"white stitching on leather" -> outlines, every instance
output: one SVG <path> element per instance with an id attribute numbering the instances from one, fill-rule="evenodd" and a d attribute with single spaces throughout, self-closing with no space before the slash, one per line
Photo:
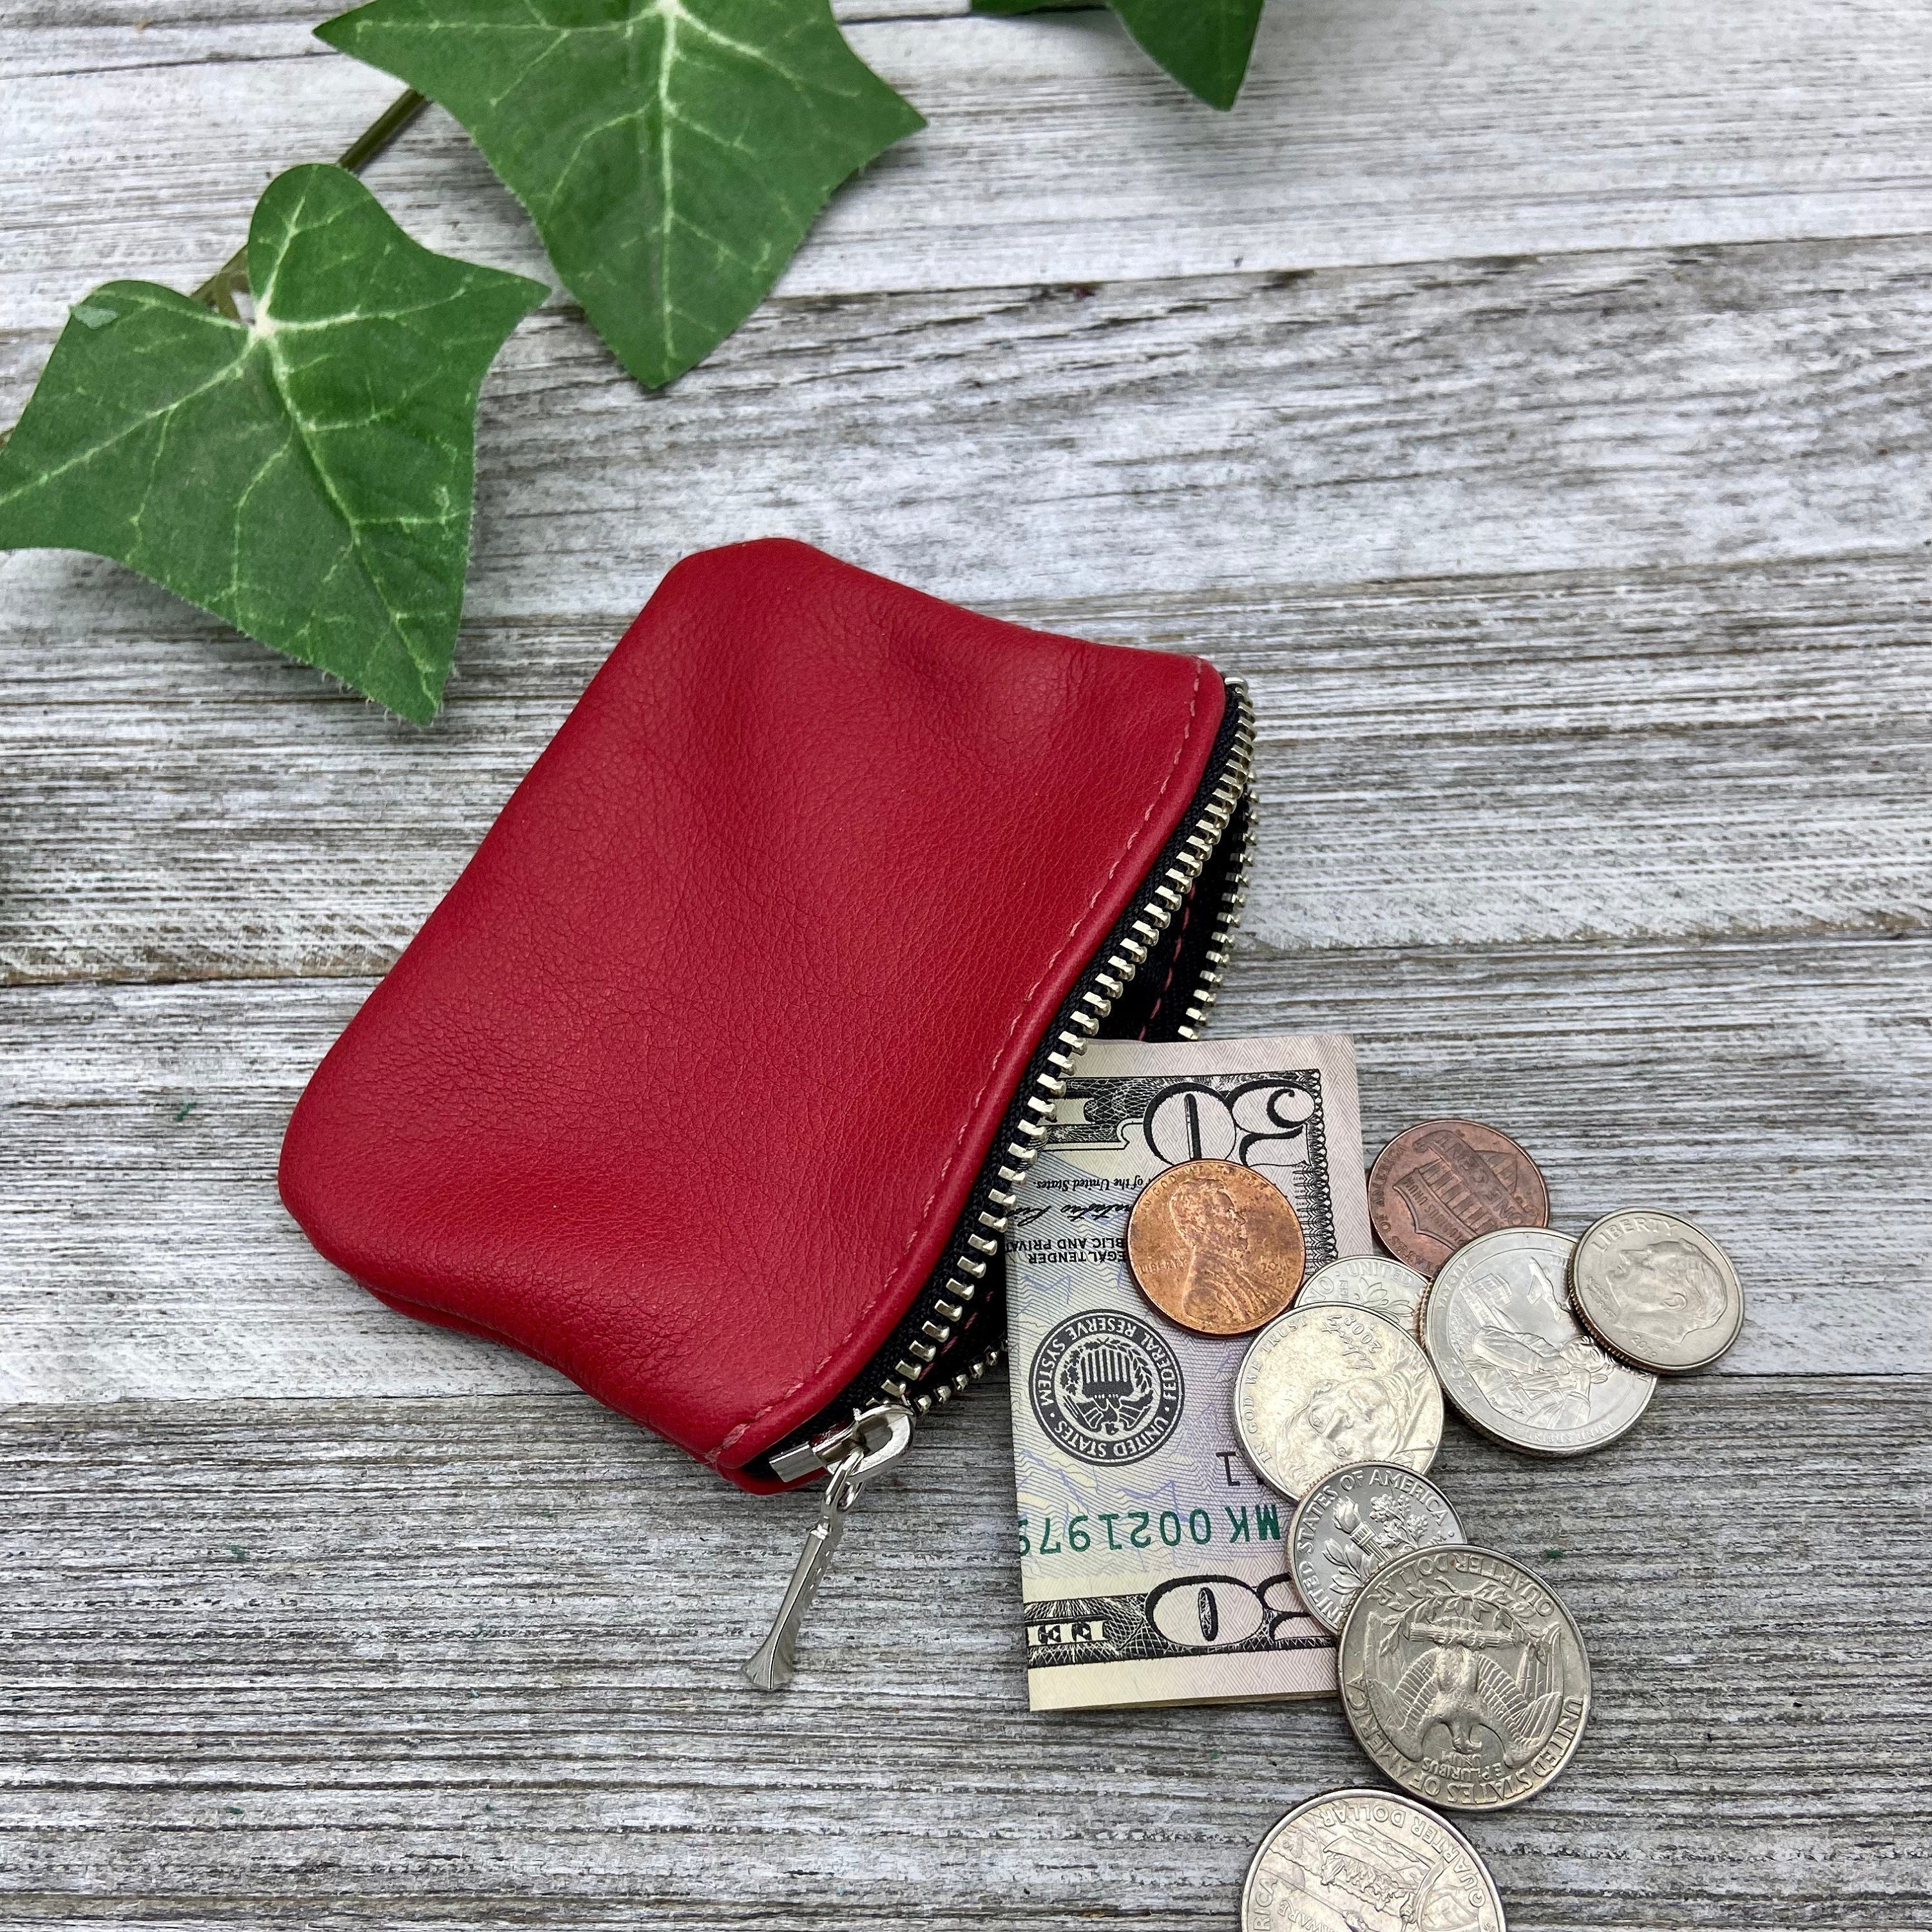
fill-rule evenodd
<path id="1" fill-rule="evenodd" d="M 1205 662 L 1196 660 L 1186 726 L 1166 775 L 1120 854 L 1022 1000 L 1006 1033 L 996 1048 L 984 1081 L 968 1107 L 952 1148 L 885 1286 L 859 1314 L 838 1342 L 794 1384 L 728 1432 L 704 1461 L 721 1469 L 724 1456 L 766 1416 L 796 1395 L 843 1350 L 880 1304 L 892 1294 L 906 1258 L 917 1244 L 964 1144 L 965 1136 L 1012 1036 L 1027 1015 L 1034 995 L 1077 938 L 1098 902 L 1134 850 L 1172 784 L 1193 734 Z"/>

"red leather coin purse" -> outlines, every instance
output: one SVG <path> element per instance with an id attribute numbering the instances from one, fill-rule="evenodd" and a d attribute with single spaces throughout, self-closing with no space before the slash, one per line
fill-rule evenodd
<path id="1" fill-rule="evenodd" d="M 461 876 L 321 1064 L 292 1115 L 280 1157 L 282 1198 L 322 1253 L 396 1310 L 514 1345 L 750 1489 L 824 1466 L 794 1448 L 882 1402 L 917 1416 L 983 1373 L 1001 1341 L 998 1257 L 1006 1215 L 1072 1058 L 1094 1034 L 1190 1036 L 1210 1000 L 1243 894 L 1252 733 L 1244 694 L 1201 660 L 1049 636 L 965 612 L 785 541 L 700 554 L 673 569 L 508 802 Z"/>

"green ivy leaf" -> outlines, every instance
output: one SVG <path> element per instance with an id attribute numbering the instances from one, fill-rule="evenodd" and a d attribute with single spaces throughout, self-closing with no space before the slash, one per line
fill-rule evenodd
<path id="1" fill-rule="evenodd" d="M 88 550 L 121 561 L 274 649 L 333 674 L 404 717 L 424 723 L 437 710 L 459 623 L 472 505 L 474 418 L 482 380 L 508 334 L 546 293 L 539 283 L 431 252 L 409 238 L 355 177 L 336 166 L 292 168 L 271 182 L 254 210 L 248 244 L 254 321 L 231 320 L 168 289 L 137 280 L 105 284 L 75 306 L 23 416 L 0 456 L 0 548 L 55 547 Z"/>
<path id="2" fill-rule="evenodd" d="M 762 300 L 836 186 L 924 119 L 850 52 L 824 0 L 375 0 L 316 29 L 322 40 L 402 79 L 451 111 L 532 216 L 558 272 L 626 369 L 647 386 L 664 384 L 707 356 Z"/>
<path id="3" fill-rule="evenodd" d="M 1206 104 L 1224 111 L 1232 107 L 1244 80 L 1264 1 L 1261 0 L 1109 0 L 1110 5 L 1143 50 L 1168 72 Z"/>
<path id="4" fill-rule="evenodd" d="M 1223 111 L 1232 106 L 1244 79 L 1264 0 L 1106 0 L 1143 50 L 1201 100 Z M 973 0 L 974 11 L 1008 16 L 1040 11 L 1080 10 L 1093 0 Z"/>

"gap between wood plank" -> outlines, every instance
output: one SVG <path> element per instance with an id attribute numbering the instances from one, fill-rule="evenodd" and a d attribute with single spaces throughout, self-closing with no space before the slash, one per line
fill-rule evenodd
<path id="1" fill-rule="evenodd" d="M 15 1922 L 107 1914 L 368 1925 L 599 1922 L 650 1898 L 655 1924 L 707 1928 L 768 1913 L 821 1928 L 880 1927 L 911 1897 L 947 1918 L 1064 1929 L 1108 1918 L 1222 1928 L 1252 1844 L 1299 1797 L 1364 1775 L 1333 1706 L 1126 1712 L 1051 1720 L 1024 1712 L 1005 1416 L 994 1392 L 934 1418 L 919 1450 L 856 1522 L 791 1693 L 754 1699 L 733 1672 L 812 1501 L 746 1498 L 586 1402 L 238 1404 L 231 1411 L 0 1412 L 0 1475 L 14 1504 L 0 1568 L 10 1610 L 5 1717 L 14 1774 L 0 1811 Z M 1611 1450 L 1560 1465 L 1509 1455 L 1451 1426 L 1436 1472 L 1480 1539 L 1531 1561 L 1564 1591 L 1591 1644 L 1598 1701 L 1577 1763 L 1534 1804 L 1466 1826 L 1493 1865 L 1518 1926 L 1733 1926 L 1808 1917 L 1845 1928 L 1902 1928 L 1921 1894 L 1929 1822 L 1922 1724 L 1932 1616 L 1919 1530 L 1927 1492 L 1927 1380 L 1744 1379 L 1684 1384 Z M 1861 1524 L 1859 1563 L 1844 1565 L 1845 1522 Z"/>
<path id="2" fill-rule="evenodd" d="M 1419 0 L 1367 12 L 1340 0 L 1269 9 L 1243 101 L 1226 117 L 1193 102 L 1102 15 L 1042 21 L 884 20 L 854 26 L 859 52 L 932 113 L 933 127 L 885 157 L 835 202 L 788 274 L 788 286 L 826 291 L 1259 268 L 1846 233 L 1923 232 L 1932 223 L 1932 178 L 1909 133 L 1923 120 L 1931 40 L 1922 8 L 1787 0 L 1744 16 L 1667 0 L 1601 0 L 1564 11 L 1559 32 L 1510 0 Z M 45 326 L 104 273 L 197 280 L 238 241 L 262 179 L 290 162 L 330 152 L 375 107 L 358 92 L 387 82 L 356 63 L 307 53 L 303 20 L 180 30 L 194 46 L 231 56 L 251 42 L 295 53 L 278 90 L 267 87 L 274 62 L 224 73 L 224 61 L 100 78 L 94 88 L 27 78 L 14 169 L 39 186 L 21 269 L 1 280 L 8 322 L 32 313 Z M 378 184 L 397 218 L 424 242 L 542 274 L 529 227 L 454 128 L 414 143 Z M 242 130 L 161 198 L 128 178 L 128 148 L 194 154 L 199 130 L 214 124 Z M 160 23 L 140 40 L 153 50 L 170 31 Z M 37 28 L 33 45 L 68 30 Z"/>
<path id="3" fill-rule="evenodd" d="M 1932 1074 L 1923 944 L 1846 940 L 1801 944 L 1322 956 L 1237 965 L 1216 1022 L 1225 1035 L 1340 1028 L 1357 1036 L 1366 1151 L 1413 1120 L 1458 1112 L 1492 1119 L 1520 1136 L 1544 1166 L 1556 1226 L 1577 1230 L 1599 1213 L 1635 1200 L 1675 1208 L 1705 1222 L 1738 1256 L 1754 1300 L 1751 1324 L 1723 1372 L 1914 1370 L 1932 1364 L 1920 1279 L 1932 1238 L 1932 1172 L 1923 1159 L 1923 1124 Z M 274 1197 L 274 1160 L 287 1114 L 309 1073 L 361 1000 L 367 982 L 230 982 L 182 987 L 25 988 L 0 994 L 5 1130 L 16 1175 L 0 1210 L 8 1276 L 0 1285 L 0 1390 L 16 1400 L 512 1391 L 561 1387 L 553 1374 L 503 1349 L 410 1322 L 382 1308 L 314 1253 Z"/>

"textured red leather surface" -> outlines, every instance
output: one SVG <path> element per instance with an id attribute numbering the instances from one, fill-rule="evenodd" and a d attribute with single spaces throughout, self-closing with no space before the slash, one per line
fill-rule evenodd
<path id="1" fill-rule="evenodd" d="M 785 541 L 701 553 L 669 573 L 427 923 L 320 1065 L 290 1120 L 280 1166 L 282 1198 L 322 1253 L 393 1306 L 512 1343 L 730 1474 L 836 1396 L 890 1332 L 939 1257 L 1034 1048 L 1182 817 L 1203 775 L 1226 700 L 1219 675 L 1200 660 L 1055 638 L 969 614 Z"/>

